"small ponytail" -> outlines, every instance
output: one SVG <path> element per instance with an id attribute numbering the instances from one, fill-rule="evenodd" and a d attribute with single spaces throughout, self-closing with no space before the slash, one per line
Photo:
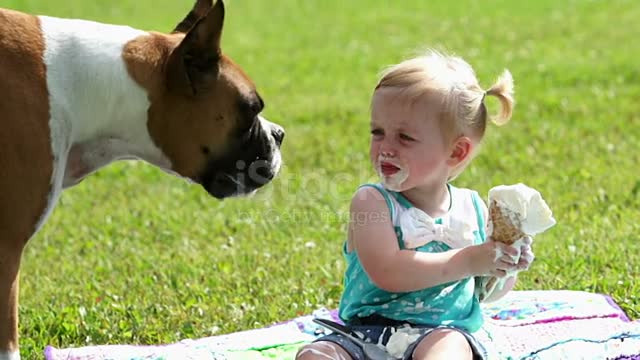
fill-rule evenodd
<path id="1" fill-rule="evenodd" d="M 488 95 L 497 97 L 501 104 L 501 110 L 497 117 L 490 119 L 498 126 L 506 124 L 510 119 L 512 114 L 515 101 L 513 96 L 514 90 L 513 78 L 510 72 L 506 68 L 494 84 L 484 93 Z"/>

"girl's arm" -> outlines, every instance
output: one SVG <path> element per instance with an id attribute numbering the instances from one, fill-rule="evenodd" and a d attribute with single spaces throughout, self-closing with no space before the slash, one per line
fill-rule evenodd
<path id="1" fill-rule="evenodd" d="M 496 271 L 496 269 L 511 270 L 514 265 L 507 263 L 502 259 L 495 263 L 495 248 L 500 244 L 493 242 L 487 242 L 481 245 L 471 246 L 439 253 L 429 253 L 400 249 L 393 227 L 390 213 L 382 194 L 372 187 L 362 187 L 353 197 L 350 210 L 351 220 L 349 228 L 349 246 L 355 250 L 364 269 L 377 287 L 392 292 L 409 292 Z M 505 273 L 502 270 L 497 273 Z"/>

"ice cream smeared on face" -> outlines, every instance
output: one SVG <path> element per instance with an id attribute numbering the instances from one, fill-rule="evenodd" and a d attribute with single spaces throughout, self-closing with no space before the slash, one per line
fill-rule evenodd
<path id="1" fill-rule="evenodd" d="M 519 183 L 514 185 L 502 185 L 492 188 L 489 192 L 489 209 L 490 217 L 488 233 L 494 240 L 512 244 L 526 235 L 532 236 L 543 232 L 554 225 L 556 222 L 549 207 L 538 191 L 523 184 Z"/>
<path id="2" fill-rule="evenodd" d="M 408 178 L 409 174 L 408 169 L 396 159 L 380 156 L 376 162 L 376 170 L 384 187 L 392 191 L 400 191 L 402 183 Z"/>

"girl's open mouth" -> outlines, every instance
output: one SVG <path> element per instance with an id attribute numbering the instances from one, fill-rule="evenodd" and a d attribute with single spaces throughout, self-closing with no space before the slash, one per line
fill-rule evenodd
<path id="1" fill-rule="evenodd" d="M 388 162 L 381 162 L 380 165 L 380 169 L 383 175 L 386 176 L 390 176 L 395 174 L 400 171 L 400 168 Z"/>

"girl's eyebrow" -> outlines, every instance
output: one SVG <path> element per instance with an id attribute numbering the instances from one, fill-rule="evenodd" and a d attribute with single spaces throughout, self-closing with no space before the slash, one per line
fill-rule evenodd
<path id="1" fill-rule="evenodd" d="M 420 127 L 418 124 L 412 123 L 402 123 L 398 128 L 398 130 L 403 132 L 418 133 L 420 129 Z"/>
<path id="2" fill-rule="evenodd" d="M 401 126 L 396 128 L 397 132 L 402 133 L 414 133 L 416 132 L 415 129 L 408 127 L 404 126 Z"/>

